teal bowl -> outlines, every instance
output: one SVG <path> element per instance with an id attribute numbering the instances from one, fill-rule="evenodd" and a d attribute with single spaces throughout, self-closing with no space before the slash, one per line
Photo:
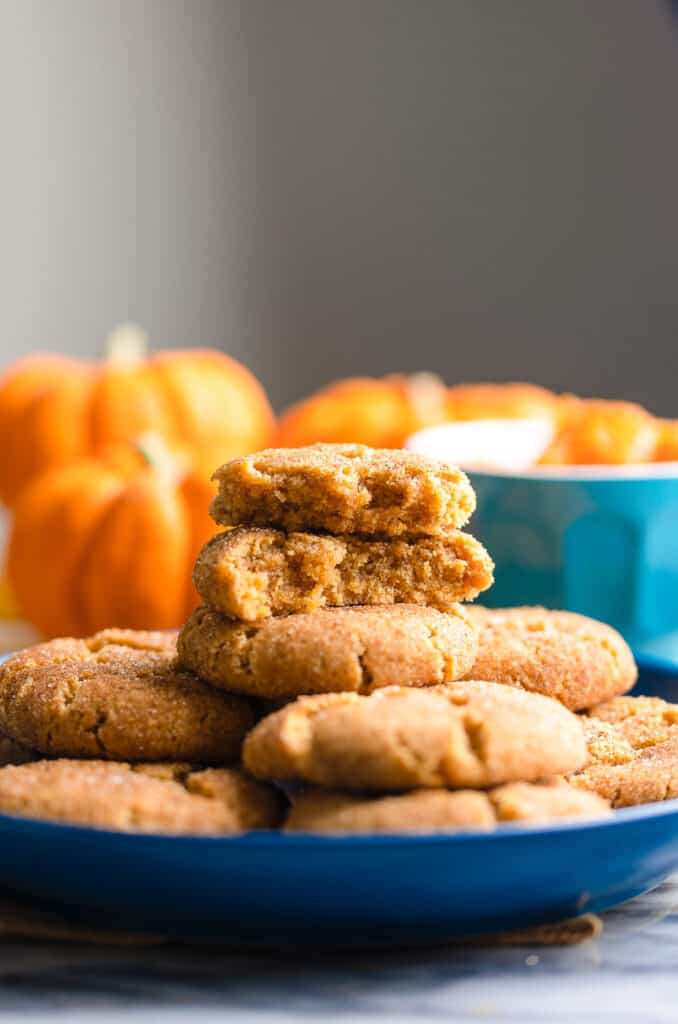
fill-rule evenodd
<path id="1" fill-rule="evenodd" d="M 496 564 L 496 584 L 481 600 L 491 607 L 532 604 L 574 611 L 611 623 L 638 650 L 678 659 L 678 465 L 665 464 L 639 467 L 583 467 L 567 471 L 536 471 L 519 475 L 470 471 L 470 476 L 477 495 L 477 509 L 471 525 L 472 532 L 485 544 Z"/>

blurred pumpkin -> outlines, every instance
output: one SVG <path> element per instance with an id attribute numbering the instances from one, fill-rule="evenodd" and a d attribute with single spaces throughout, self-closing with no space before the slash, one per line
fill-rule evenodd
<path id="1" fill-rule="evenodd" d="M 653 457 L 655 461 L 661 462 L 674 461 L 678 461 L 678 420 L 660 419 L 657 422 L 658 438 Z"/>
<path id="2" fill-rule="evenodd" d="M 527 383 L 516 382 L 512 383 L 500 383 L 460 384 L 449 388 L 447 398 L 449 420 L 504 419 L 543 417 L 554 418 L 556 414 L 556 395 L 545 388 Z"/>
<path id="3" fill-rule="evenodd" d="M 13 620 L 18 618 L 19 613 L 15 598 L 13 594 L 7 577 L 3 575 L 0 578 L 0 620 Z"/>
<path id="4" fill-rule="evenodd" d="M 172 445 L 188 445 L 210 457 L 213 467 L 234 456 L 256 450 L 269 444 L 274 421 L 271 407 L 261 386 L 247 368 L 224 354 L 210 350 L 168 350 L 146 357 L 145 336 L 135 327 L 122 327 L 109 338 L 107 359 L 101 363 L 87 363 L 53 355 L 36 354 L 23 359 L 11 367 L 0 382 L 0 501 L 12 506 L 25 485 L 38 474 L 86 455 L 96 455 L 112 443 L 128 441 L 144 431 L 158 432 Z"/>
<path id="5" fill-rule="evenodd" d="M 408 376 L 396 375 L 383 378 L 353 378 L 334 382 L 310 397 L 289 408 L 280 418 L 273 442 L 277 447 L 296 447 L 318 442 L 345 442 L 364 443 L 375 447 L 400 448 L 410 434 L 426 426 L 445 421 L 447 417 L 445 384 L 433 374 L 419 373 Z"/>
<path id="6" fill-rule="evenodd" d="M 81 636 L 109 626 L 151 629 L 179 627 L 198 601 L 191 582 L 192 566 L 202 545 L 218 530 L 207 514 L 213 491 L 208 466 L 197 464 L 191 451 L 170 451 L 159 434 L 143 435 L 133 444 L 110 447 L 102 458 L 87 457 L 51 470 L 33 480 L 24 490 L 16 505 L 8 541 L 7 570 L 11 589 L 22 614 L 46 636 L 69 635 Z"/>
<path id="7" fill-rule="evenodd" d="M 652 461 L 655 455 L 659 433 L 657 420 L 641 406 L 631 402 L 593 399 L 579 399 L 571 395 L 564 395 L 560 401 L 558 415 L 559 427 L 555 439 L 540 461 L 544 464 L 561 465 L 605 465 L 642 463 Z"/>

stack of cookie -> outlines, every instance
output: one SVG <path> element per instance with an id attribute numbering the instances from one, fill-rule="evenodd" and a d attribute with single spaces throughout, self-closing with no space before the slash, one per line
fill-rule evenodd
<path id="1" fill-rule="evenodd" d="M 581 722 L 570 711 L 548 698 L 492 683 L 453 683 L 471 670 L 478 652 L 478 629 L 456 602 L 472 599 L 491 583 L 491 561 L 480 544 L 461 530 L 474 508 L 474 494 L 462 472 L 408 452 L 376 451 L 361 446 L 319 445 L 299 450 L 271 450 L 235 460 L 218 470 L 219 493 L 212 506 L 215 519 L 230 530 L 211 540 L 198 559 L 194 581 L 206 604 L 195 612 L 180 634 L 178 649 L 181 663 L 221 690 L 289 703 L 263 719 L 245 739 L 243 762 L 252 775 L 266 781 L 295 781 L 312 785 L 295 794 L 286 828 L 340 831 L 409 828 L 493 827 L 497 821 L 601 813 L 608 804 L 563 782 L 539 782 L 581 769 L 588 756 Z"/>
<path id="2" fill-rule="evenodd" d="M 220 487 L 211 512 L 218 523 L 232 528 L 213 539 L 199 556 L 193 577 L 205 604 L 194 613 L 179 636 L 179 653 L 182 663 L 221 690 L 274 700 L 327 692 L 368 693 L 388 685 L 428 686 L 462 677 L 472 666 L 477 652 L 476 631 L 456 602 L 473 599 L 492 582 L 492 562 L 480 543 L 460 530 L 474 509 L 474 493 L 463 472 L 415 454 L 347 445 L 318 445 L 299 450 L 271 450 L 234 460 L 216 472 Z"/>
<path id="3" fill-rule="evenodd" d="M 605 814 L 611 807 L 678 796 L 678 707 L 656 699 L 623 697 L 637 679 L 630 649 L 612 628 L 578 615 L 526 608 L 495 610 L 458 606 L 491 584 L 492 563 L 479 542 L 461 530 L 473 510 L 474 494 L 463 473 L 414 454 L 321 444 L 308 449 L 268 451 L 236 460 L 219 469 L 214 518 L 229 529 L 207 544 L 195 567 L 195 582 L 205 602 L 177 636 L 112 629 L 85 639 L 59 639 L 22 651 L 0 667 L 0 758 L 16 763 L 0 769 L 0 811 L 123 830 L 222 834 L 258 828 L 339 832 L 492 829 L 499 823 Z"/>

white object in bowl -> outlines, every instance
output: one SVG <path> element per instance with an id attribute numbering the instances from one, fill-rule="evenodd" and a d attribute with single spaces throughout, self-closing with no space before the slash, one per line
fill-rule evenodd
<path id="1" fill-rule="evenodd" d="M 426 428 L 410 436 L 404 444 L 409 450 L 469 469 L 491 471 L 495 470 L 519 473 L 534 467 L 552 442 L 554 435 L 554 424 L 550 419 L 544 417 L 480 420 L 449 422 Z"/>

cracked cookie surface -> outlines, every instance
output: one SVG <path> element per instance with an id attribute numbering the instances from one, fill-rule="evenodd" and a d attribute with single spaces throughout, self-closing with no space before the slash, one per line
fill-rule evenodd
<path id="1" fill-rule="evenodd" d="M 20 652 L 0 666 L 0 731 L 8 738 L 44 755 L 138 761 L 182 760 L 206 764 L 224 764 L 238 759 L 243 737 L 256 718 L 249 703 L 243 698 L 222 694 L 176 664 L 176 635 L 115 630 L 108 630 L 86 639 L 57 639 Z"/>
<path id="2" fill-rule="evenodd" d="M 179 636 L 178 649 L 181 662 L 218 688 L 268 698 L 292 697 L 302 694 L 348 691 L 365 692 L 406 681 L 408 686 L 427 686 L 457 678 L 471 668 L 476 652 L 476 631 L 456 605 L 445 613 L 415 605 L 398 604 L 393 606 L 334 608 L 267 619 L 251 624 L 234 621 L 204 606 L 194 612 Z"/>
<path id="3" fill-rule="evenodd" d="M 582 717 L 590 757 L 585 768 L 571 776 L 569 780 L 573 786 L 597 793 L 609 800 L 614 808 L 678 798 L 678 705 L 653 697 L 620 697 L 600 704 Z"/>
<path id="4" fill-rule="evenodd" d="M 440 536 L 465 524 L 475 509 L 475 495 L 466 475 L 460 470 L 425 456 L 402 450 L 372 449 L 363 445 L 339 444 L 317 444 L 299 449 L 270 449 L 232 460 L 217 470 L 213 477 L 218 483 L 218 493 L 212 503 L 211 514 L 218 523 L 229 526 L 244 524 L 281 528 L 288 531 L 317 530 L 338 534 L 382 535 L 392 537 Z"/>
<path id="5" fill-rule="evenodd" d="M 619 633 L 608 625 L 574 613 L 548 610 L 537 607 L 491 609 L 472 605 L 466 611 L 478 628 L 479 638 L 478 654 L 470 675 L 554 697 L 572 710 L 584 709 L 623 693 L 633 686 L 637 678 L 637 669 L 630 649 Z"/>
<path id="6" fill-rule="evenodd" d="M 185 764 L 133 764 L 109 761 L 57 760 L 0 768 L 0 812 L 115 830 L 185 834 L 217 834 L 276 827 L 282 815 L 282 799 L 273 788 L 256 782 L 237 769 L 212 769 L 196 770 Z"/>
<path id="7" fill-rule="evenodd" d="M 300 532 L 289 534 L 273 529 L 240 527 L 212 538 L 200 553 L 193 573 L 196 588 L 206 604 L 225 615 L 249 622 L 272 616 L 311 611 L 327 606 L 386 605 L 402 602 L 444 609 L 458 601 L 471 600 L 492 584 L 493 563 L 482 545 L 471 535 L 454 530 L 444 538 L 422 538 L 415 540 L 370 540 L 350 535 L 336 536 Z"/>
<path id="8" fill-rule="evenodd" d="M 300 698 L 261 720 L 244 741 L 243 764 L 254 776 L 266 779 L 296 779 L 340 788 L 390 790 L 439 787 L 486 787 L 514 781 L 534 781 L 550 775 L 564 774 L 584 766 L 587 754 L 582 725 L 578 717 L 553 700 L 491 683 L 469 681 L 422 689 L 391 687 L 366 696 L 344 692 Z"/>
<path id="9" fill-rule="evenodd" d="M 286 831 L 299 831 L 333 833 L 416 832 L 438 832 L 468 830 L 493 831 L 499 824 L 512 822 L 543 823 L 557 819 L 577 817 L 599 817 L 609 814 L 609 803 L 595 794 L 578 790 L 563 782 L 554 781 L 542 783 L 511 783 L 487 791 L 432 789 L 420 789 L 401 794 L 373 796 L 328 790 L 312 790 L 295 797 L 284 826 Z"/>

